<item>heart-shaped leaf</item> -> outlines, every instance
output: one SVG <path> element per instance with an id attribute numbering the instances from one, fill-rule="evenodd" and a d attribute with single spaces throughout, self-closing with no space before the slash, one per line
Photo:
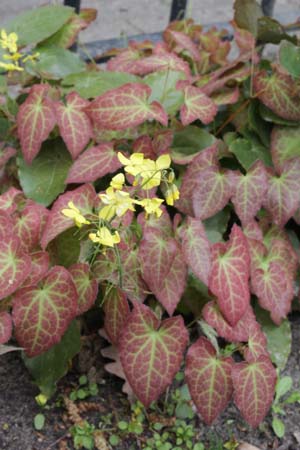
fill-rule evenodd
<path id="1" fill-rule="evenodd" d="M 126 376 L 135 394 L 142 403 L 147 407 L 158 398 L 171 383 L 175 375 L 179 370 L 183 357 L 183 353 L 186 347 L 188 340 L 188 334 L 181 316 L 170 318 L 160 322 L 152 311 L 147 307 L 143 305 L 136 305 L 133 311 L 128 318 L 127 324 L 119 340 L 119 348 L 122 365 Z"/>
<path id="2" fill-rule="evenodd" d="M 185 374 L 191 396 L 199 412 L 207 425 L 210 425 L 219 414 L 227 405 L 232 395 L 233 389 L 231 377 L 231 372 L 233 364 L 232 357 L 220 358 L 216 355 L 216 351 L 211 343 L 205 338 L 201 337 L 190 347 L 187 354 Z"/>
<path id="3" fill-rule="evenodd" d="M 127 322 L 128 316 L 130 312 L 128 302 L 126 296 L 122 290 L 116 287 L 108 287 L 105 295 L 104 304 L 104 310 L 105 316 L 104 327 L 107 334 L 112 344 L 117 345 L 121 334 Z"/>
<path id="4" fill-rule="evenodd" d="M 91 277 L 90 269 L 88 264 L 84 263 L 78 263 L 73 265 L 68 269 L 71 275 L 72 279 L 77 291 L 78 296 L 78 300 L 77 315 L 81 315 L 92 307 L 97 297 L 98 289 L 98 284 L 96 280 Z"/>
<path id="5" fill-rule="evenodd" d="M 209 281 L 209 288 L 213 294 L 217 296 L 218 300 L 218 304 L 222 313 L 228 322 L 233 326 L 240 320 L 247 310 L 250 300 L 250 294 L 248 281 L 250 273 L 250 259 L 247 240 L 242 231 L 237 225 L 234 225 L 230 235 L 230 239 L 226 244 L 222 243 L 217 243 L 212 246 L 211 255 L 212 259 L 211 270 Z"/>
<path id="6" fill-rule="evenodd" d="M 39 252 L 32 253 L 30 256 L 31 260 L 31 269 L 29 275 L 26 279 L 22 285 L 22 287 L 27 286 L 31 286 L 37 284 L 45 275 L 48 271 L 49 266 L 50 262 L 50 258 L 48 253 L 43 251 L 39 251 Z"/>
<path id="7" fill-rule="evenodd" d="M 55 109 L 56 117 L 60 133 L 73 159 L 75 159 L 81 152 L 85 148 L 93 134 L 92 125 L 89 118 L 84 110 L 90 103 L 86 100 L 82 99 L 76 92 L 72 92 L 66 96 L 66 103 L 56 102 L 54 103 Z"/>
<path id="8" fill-rule="evenodd" d="M 186 86 L 184 89 L 184 103 L 180 110 L 180 116 L 182 124 L 186 126 L 198 119 L 199 119 L 205 124 L 209 124 L 214 118 L 217 112 L 217 107 L 215 103 L 199 88 L 192 86 Z"/>
<path id="9" fill-rule="evenodd" d="M 276 169 L 280 174 L 283 169 L 285 162 L 296 157 L 300 158 L 300 127 L 288 127 L 274 126 L 272 130 L 271 137 L 271 149 L 272 159 Z"/>
<path id="10" fill-rule="evenodd" d="M 107 142 L 88 149 L 78 157 L 71 167 L 67 179 L 67 183 L 80 183 L 93 182 L 107 174 L 114 172 L 122 166 L 118 159 L 117 154 L 114 150 L 113 142 Z"/>
<path id="11" fill-rule="evenodd" d="M 42 281 L 37 285 L 22 288 L 18 290 L 13 299 L 13 319 L 15 327 L 16 338 L 29 357 L 36 356 L 46 351 L 59 341 L 75 316 L 77 311 L 77 293 L 70 274 L 65 268 L 58 266 L 53 266 Z"/>
<path id="12" fill-rule="evenodd" d="M 234 388 L 234 401 L 244 418 L 251 426 L 256 427 L 262 422 L 268 411 L 272 403 L 275 390 L 276 378 L 276 371 L 269 358 L 265 356 L 261 356 L 256 361 L 251 363 L 243 362 L 234 364 L 232 371 L 232 377 Z"/>
<path id="13" fill-rule="evenodd" d="M 56 122 L 53 103 L 50 99 L 46 97 L 47 93 L 49 89 L 49 85 L 45 84 L 37 84 L 32 87 L 29 95 L 23 104 L 20 106 L 17 117 L 18 134 L 21 144 L 21 146 L 25 161 L 30 164 L 38 153 L 41 147 L 42 142 L 47 139 Z"/>

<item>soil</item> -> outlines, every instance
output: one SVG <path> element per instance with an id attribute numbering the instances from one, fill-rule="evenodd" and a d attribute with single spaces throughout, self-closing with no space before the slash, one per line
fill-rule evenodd
<path id="1" fill-rule="evenodd" d="M 17 352 L 13 352 L 0 356 L 0 450 L 58 450 L 62 448 L 74 449 L 70 439 L 65 439 L 71 424 L 65 410 L 58 401 L 62 395 L 67 395 L 76 385 L 81 370 L 79 357 L 71 372 L 59 383 L 57 397 L 50 403 L 49 408 L 42 411 L 46 417 L 46 422 L 42 431 L 38 432 L 33 428 L 33 419 L 35 415 L 41 412 L 41 408 L 36 404 L 35 396 L 39 393 Z M 219 436 L 225 443 L 233 435 L 238 442 L 244 441 L 256 446 L 262 450 L 300 450 L 300 410 L 299 403 L 285 407 L 286 415 L 283 420 L 286 428 L 286 433 L 283 439 L 277 439 L 272 431 L 270 424 L 272 419 L 268 415 L 263 427 L 254 430 L 247 426 L 240 416 L 234 405 L 230 405 L 212 427 L 206 427 L 201 420 L 197 420 L 196 428 L 201 442 L 207 442 L 209 435 Z M 104 361 L 96 355 L 91 360 L 99 366 L 98 377 L 99 394 L 90 401 L 98 403 L 98 410 L 81 415 L 97 427 L 100 421 L 112 413 L 112 422 L 116 423 L 120 420 L 128 420 L 130 413 L 130 407 L 125 395 L 120 392 L 122 384 L 119 379 L 104 372 L 102 368 Z M 299 388 L 300 374 L 300 314 L 294 314 L 291 318 L 293 337 L 293 345 L 290 357 L 284 373 L 292 377 L 294 381 L 294 386 Z M 125 440 L 119 445 L 114 447 L 115 450 L 140 450 L 142 439 L 137 439 L 133 436 Z M 96 347 L 103 346 L 105 342 L 97 336 Z M 68 447 L 63 447 L 62 442 L 68 442 Z M 81 360 L 85 360 L 87 355 L 81 356 Z"/>

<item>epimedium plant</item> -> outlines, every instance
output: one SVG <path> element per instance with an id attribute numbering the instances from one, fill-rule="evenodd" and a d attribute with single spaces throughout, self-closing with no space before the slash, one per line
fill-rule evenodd
<path id="1" fill-rule="evenodd" d="M 204 422 L 210 425 L 232 398 L 245 420 L 255 428 L 264 419 L 273 400 L 275 389 L 277 356 L 270 355 L 267 339 L 261 325 L 259 308 L 268 311 L 272 322 L 280 328 L 285 322 L 295 296 L 299 257 L 299 241 L 292 229 L 299 220 L 300 192 L 300 129 L 298 41 L 273 20 L 263 17 L 255 1 L 247 0 L 247 9 L 236 0 L 233 43 L 226 39 L 226 32 L 212 28 L 206 32 L 191 20 L 170 23 L 159 44 L 130 42 L 128 47 L 117 51 L 102 71 L 92 61 L 86 64 L 68 49 L 75 41 L 78 33 L 96 17 L 94 10 L 83 10 L 78 16 L 71 8 L 60 6 L 43 7 L 18 18 L 1 31 L 2 60 L 0 132 L 1 136 L 0 255 L 0 344 L 6 344 L 13 335 L 25 353 L 25 363 L 32 372 L 43 394 L 51 396 L 57 380 L 65 373 L 68 362 L 78 351 L 81 340 L 77 318 L 92 308 L 103 310 L 106 335 L 117 351 L 127 380 L 137 398 L 147 407 L 165 391 L 185 360 L 185 375 L 191 396 Z M 192 314 L 194 323 L 201 319 L 205 335 L 189 345 L 188 321 Z M 262 55 L 263 43 L 280 43 L 278 60 L 271 62 Z M 234 344 L 223 349 L 216 336 Z"/>

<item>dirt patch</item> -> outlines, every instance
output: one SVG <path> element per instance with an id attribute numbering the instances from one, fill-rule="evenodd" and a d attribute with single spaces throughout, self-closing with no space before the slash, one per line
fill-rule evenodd
<path id="1" fill-rule="evenodd" d="M 46 417 L 46 424 L 41 432 L 34 431 L 33 418 L 40 410 L 36 403 L 34 398 L 38 393 L 38 389 L 33 385 L 29 374 L 22 363 L 20 355 L 15 352 L 1 356 L 0 365 L 0 450 L 54 450 L 59 449 L 59 439 L 66 435 L 68 431 L 68 423 L 65 417 L 65 409 L 60 406 L 58 401 L 63 394 L 67 394 L 77 381 L 79 375 L 75 368 L 69 373 L 59 385 L 58 393 L 55 400 L 50 404 L 50 409 L 43 411 Z M 257 446 L 262 450 L 274 449 L 281 450 L 299 450 L 300 444 L 295 438 L 300 432 L 300 407 L 293 405 L 286 407 L 286 414 L 284 421 L 286 428 L 285 437 L 281 440 L 276 439 L 270 427 L 271 417 L 267 418 L 263 428 L 251 429 L 241 418 L 234 405 L 230 405 L 213 426 L 207 427 L 197 418 L 195 427 L 202 442 L 208 442 L 209 436 L 213 435 L 227 441 L 232 435 L 239 441 L 244 441 Z M 90 411 L 84 417 L 97 427 L 102 417 L 112 414 L 112 423 L 122 420 L 128 420 L 130 413 L 130 408 L 126 398 L 121 392 L 121 384 L 118 379 L 112 376 L 101 374 L 102 380 L 99 386 L 99 394 L 91 400 L 99 404 L 99 411 Z M 300 314 L 291 317 L 293 336 L 293 343 L 292 352 L 285 370 L 285 374 L 293 377 L 295 388 L 300 379 Z M 142 439 L 129 438 L 113 448 L 117 450 L 131 449 L 136 450 L 142 448 Z M 73 449 L 73 445 L 69 444 L 68 449 Z"/>

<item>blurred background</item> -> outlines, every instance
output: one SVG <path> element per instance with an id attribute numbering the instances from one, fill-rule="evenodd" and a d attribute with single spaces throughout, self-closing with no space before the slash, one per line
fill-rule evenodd
<path id="1" fill-rule="evenodd" d="M 98 18 L 88 29 L 81 33 L 80 38 L 81 42 L 114 38 L 120 37 L 122 35 L 128 36 L 137 34 L 161 31 L 165 28 L 168 22 L 170 10 L 171 0 L 81 0 L 81 6 L 95 8 L 98 10 Z M 233 16 L 233 12 L 232 7 L 235 0 L 188 0 L 187 17 L 193 17 L 196 22 L 203 24 L 207 24 L 231 20 Z M 63 0 L 0 0 L 0 27 L 17 15 L 22 12 L 42 5 L 54 3 L 63 3 Z M 283 17 L 283 23 L 294 22 L 300 15 L 300 0 L 276 0 L 275 6 L 274 17 Z"/>

